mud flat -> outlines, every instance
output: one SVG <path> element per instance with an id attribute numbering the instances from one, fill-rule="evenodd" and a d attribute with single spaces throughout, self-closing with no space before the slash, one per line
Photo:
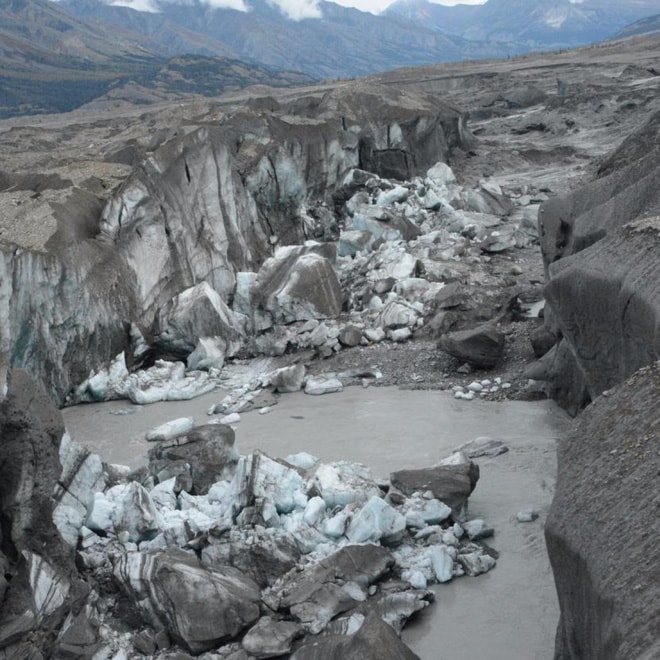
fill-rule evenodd
<path id="1" fill-rule="evenodd" d="M 295 394 L 284 395 L 269 414 L 245 413 L 236 428 L 238 447 L 242 454 L 258 448 L 276 457 L 305 450 L 325 460 L 343 459 L 364 462 L 378 476 L 387 476 L 393 469 L 429 466 L 439 461 L 457 446 L 483 435 L 504 442 L 511 451 L 493 458 L 478 458 L 482 476 L 471 499 L 470 517 L 483 518 L 497 530 L 491 544 L 501 554 L 495 570 L 476 578 L 463 578 L 435 588 L 437 602 L 404 630 L 404 640 L 424 660 L 482 657 L 491 660 L 539 660 L 551 657 L 559 609 L 543 538 L 543 524 L 554 491 L 556 440 L 567 430 L 568 418 L 553 402 L 508 402 L 456 401 L 448 392 L 349 387 L 340 393 L 317 397 Z M 120 401 L 67 408 L 63 411 L 67 428 L 75 439 L 88 445 L 107 461 L 137 466 L 143 463 L 148 446 L 143 433 L 160 423 L 181 416 L 193 416 L 198 424 L 208 422 L 207 409 L 221 398 L 217 392 L 188 402 L 160 403 L 139 407 Z M 527 506 L 539 511 L 539 520 L 525 524 L 517 522 L 516 513 Z"/>

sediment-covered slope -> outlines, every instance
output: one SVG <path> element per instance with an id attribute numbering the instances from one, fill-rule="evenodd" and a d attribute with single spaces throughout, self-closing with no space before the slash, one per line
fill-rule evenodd
<path id="1" fill-rule="evenodd" d="M 660 367 L 657 363 L 640 370 L 606 397 L 599 398 L 584 411 L 572 432 L 560 445 L 557 490 L 546 525 L 546 538 L 560 602 L 561 612 L 555 655 L 555 660 L 650 660 L 660 655 L 660 642 L 657 629 L 660 585 L 657 580 L 658 550 L 658 491 L 655 486 L 660 468 L 657 447 L 660 436 L 660 418 L 657 413 L 658 392 L 660 387 Z"/>
<path id="2" fill-rule="evenodd" d="M 656 565 L 657 501 L 653 484 L 658 475 L 657 443 L 660 438 L 657 410 L 660 346 L 660 192 L 657 185 L 660 162 L 658 142 L 660 115 L 656 114 L 600 163 L 596 177 L 567 195 L 547 201 L 539 212 L 539 229 L 547 278 L 544 334 L 555 337 L 555 344 L 528 373 L 550 381 L 552 395 L 574 414 L 584 407 L 571 434 L 560 445 L 556 493 L 546 527 L 546 537 L 561 608 L 555 653 L 555 660 L 650 660 L 660 653 L 657 631 L 657 579 L 652 569 Z"/>
<path id="3" fill-rule="evenodd" d="M 304 242 L 308 207 L 333 204 L 331 194 L 343 174 L 355 166 L 391 178 L 408 179 L 440 160 L 448 160 L 452 149 L 470 146 L 462 112 L 437 100 L 357 83 L 328 93 L 323 99 L 298 103 L 299 111 L 241 113 L 228 117 L 205 116 L 187 126 L 137 166 L 87 231 L 74 231 L 65 217 L 59 217 L 57 233 L 38 250 L 7 247 L 0 252 L 0 302 L 3 318 L 11 320 L 2 333 L 1 346 L 11 365 L 24 367 L 62 401 L 71 388 L 87 376 L 90 369 L 108 361 L 124 349 L 129 351 L 137 329 L 145 335 L 153 331 L 159 309 L 184 290 L 206 280 L 227 301 L 233 296 L 236 272 L 257 270 L 275 246 Z"/>
<path id="4" fill-rule="evenodd" d="M 546 330 L 555 335 L 556 345 L 541 361 L 542 368 L 534 372 L 552 383 L 553 393 L 563 405 L 574 411 L 610 387 L 620 382 L 639 368 L 659 358 L 660 286 L 657 275 L 658 215 L 660 208 L 660 190 L 657 185 L 660 160 L 658 141 L 660 115 L 656 114 L 601 164 L 599 177 L 568 195 L 550 200 L 541 207 L 539 218 L 542 251 L 548 277 L 546 292 Z"/>

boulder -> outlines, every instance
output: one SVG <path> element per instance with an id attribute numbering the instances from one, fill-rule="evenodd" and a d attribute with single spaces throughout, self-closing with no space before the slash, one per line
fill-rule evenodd
<path id="1" fill-rule="evenodd" d="M 363 330 L 353 325 L 350 324 L 343 327 L 340 331 L 338 338 L 341 344 L 347 347 L 353 347 L 359 345 L 363 337 Z"/>
<path id="2" fill-rule="evenodd" d="M 259 618 L 260 593 L 257 584 L 235 569 L 227 566 L 210 569 L 202 566 L 194 555 L 178 550 L 169 550 L 165 552 L 130 552 L 117 555 L 114 559 L 113 573 L 122 590 L 148 623 L 156 629 L 165 628 L 172 639 L 191 652 L 197 654 L 217 647 L 222 642 L 233 638 Z"/>
<path id="3" fill-rule="evenodd" d="M 301 626 L 294 622 L 277 620 L 272 617 L 264 616 L 246 634 L 241 642 L 244 649 L 252 656 L 258 659 L 264 658 L 277 657 L 287 654 L 291 651 L 293 641 L 302 634 L 303 630 Z"/>
<path id="4" fill-rule="evenodd" d="M 257 542 L 248 542 L 239 535 L 224 535 L 220 538 L 208 537 L 209 544 L 201 550 L 201 560 L 204 565 L 209 567 L 229 565 L 234 567 L 255 581 L 262 589 L 272 585 L 283 575 L 295 567 L 301 558 L 301 554 L 295 543 L 288 536 L 268 533 L 258 534 Z"/>
<path id="5" fill-rule="evenodd" d="M 213 483 L 222 479 L 228 480 L 234 475 L 239 457 L 235 444 L 235 433 L 230 426 L 219 424 L 211 424 L 195 428 L 188 433 L 160 442 L 149 450 L 149 473 L 156 476 L 174 466 L 185 464 L 192 480 L 192 492 L 196 494 L 205 494 Z M 169 474 L 166 478 L 174 474 Z"/>
<path id="6" fill-rule="evenodd" d="M 323 250 L 314 246 L 293 246 L 278 249 L 274 257 L 267 260 L 260 269 L 252 291 L 254 303 L 258 308 L 269 312 L 276 323 L 288 323 L 323 318 L 332 318 L 338 316 L 342 308 L 342 292 L 332 263 L 322 254 Z"/>
<path id="7" fill-rule="evenodd" d="M 566 658 L 627 660 L 631 658 L 650 660 L 660 655 L 660 640 L 657 623 L 660 612 L 660 590 L 656 568 L 660 559 L 660 548 L 655 540 L 660 532 L 657 513 L 658 500 L 656 487 L 660 466 L 656 442 L 660 434 L 660 418 L 657 413 L 658 391 L 660 387 L 660 365 L 656 363 L 640 370 L 605 396 L 598 398 L 583 411 L 568 436 L 560 441 L 558 456 L 558 477 L 555 494 L 545 527 L 546 542 L 555 578 L 561 613 L 556 639 L 555 658 Z"/>
<path id="8" fill-rule="evenodd" d="M 472 329 L 450 333 L 442 337 L 440 341 L 440 347 L 445 351 L 462 362 L 466 362 L 474 367 L 482 369 L 489 369 L 495 366 L 503 356 L 505 340 L 503 333 L 492 325 L 486 324 Z"/>
<path id="9" fill-rule="evenodd" d="M 232 311 L 225 303 L 218 292 L 213 289 L 206 281 L 184 290 L 159 310 L 158 321 L 159 332 L 154 339 L 154 345 L 160 350 L 170 354 L 187 356 L 195 349 L 200 338 L 214 337 L 225 344 L 225 356 L 231 357 L 239 351 L 245 338 L 247 318 L 243 315 Z"/>
<path id="10" fill-rule="evenodd" d="M 371 614 L 365 621 L 357 632 L 352 635 L 332 635 L 324 636 L 305 642 L 289 657 L 293 660 L 419 660 L 418 656 L 409 649 L 399 638 L 393 628 L 386 623 L 376 614 Z"/>
<path id="11" fill-rule="evenodd" d="M 441 465 L 429 468 L 402 470 L 391 473 L 390 480 L 392 486 L 404 494 L 409 496 L 416 492 L 431 491 L 434 498 L 451 507 L 455 515 L 460 515 L 466 509 L 468 499 L 476 486 L 479 476 L 479 466 L 471 461 L 466 464 L 454 465 Z"/>
<path id="12" fill-rule="evenodd" d="M 301 622 L 305 629 L 312 634 L 316 634 L 323 630 L 334 617 L 356 607 L 365 597 L 363 592 L 358 593 L 349 586 L 351 582 L 366 588 L 380 579 L 394 565 L 394 559 L 389 551 L 380 546 L 367 544 L 365 545 L 348 545 L 303 571 L 290 573 L 282 577 L 264 597 L 266 604 L 274 610 L 290 611 L 294 618 Z"/>

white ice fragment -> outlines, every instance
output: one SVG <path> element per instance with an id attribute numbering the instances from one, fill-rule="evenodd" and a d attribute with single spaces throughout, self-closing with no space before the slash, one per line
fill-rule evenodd
<path id="1" fill-rule="evenodd" d="M 348 513 L 344 511 L 341 511 L 331 518 L 324 520 L 322 528 L 324 534 L 328 537 L 336 539 L 344 535 L 348 521 L 350 517 Z"/>
<path id="2" fill-rule="evenodd" d="M 407 570 L 402 572 L 402 579 L 407 580 L 410 584 L 413 589 L 418 589 L 422 590 L 427 588 L 427 580 L 422 571 L 418 570 Z"/>
<path id="3" fill-rule="evenodd" d="M 331 393 L 339 392 L 343 390 L 343 384 L 339 379 L 330 377 L 319 377 L 308 377 L 305 387 L 305 394 L 312 395 L 321 395 Z"/>
<path id="4" fill-rule="evenodd" d="M 303 514 L 303 518 L 304 522 L 311 526 L 316 526 L 324 519 L 326 507 L 325 501 L 321 497 L 315 496 L 310 499 L 307 503 L 307 505 Z"/>
<path id="5" fill-rule="evenodd" d="M 518 522 L 525 523 L 532 522 L 538 518 L 538 512 L 531 508 L 526 508 L 521 510 L 517 514 L 517 518 Z"/>
<path id="6" fill-rule="evenodd" d="M 176 480 L 175 476 L 158 484 L 150 491 L 150 495 L 159 513 L 163 509 L 176 509 L 178 506 L 178 502 L 176 494 L 174 491 Z"/>
<path id="7" fill-rule="evenodd" d="M 405 518 L 382 499 L 376 496 L 372 496 L 359 512 L 354 516 L 345 535 L 351 542 L 358 543 L 383 540 L 384 542 L 393 541 L 400 538 L 405 528 Z"/>
<path id="8" fill-rule="evenodd" d="M 427 171 L 426 176 L 434 183 L 440 185 L 447 185 L 456 182 L 456 178 L 450 166 L 442 162 L 438 162 Z"/>
<path id="9" fill-rule="evenodd" d="M 405 516 L 406 522 L 406 526 L 413 529 L 422 529 L 426 527 L 426 523 L 420 511 L 412 510 L 407 511 Z"/>
<path id="10" fill-rule="evenodd" d="M 181 417 L 164 423 L 152 429 L 146 433 L 145 437 L 147 441 L 160 441 L 169 440 L 180 435 L 190 432 L 194 427 L 194 419 L 191 417 Z"/>
<path id="11" fill-rule="evenodd" d="M 458 560 L 461 564 L 468 575 L 475 576 L 488 571 L 496 565 L 496 560 L 490 556 L 479 552 L 475 552 L 471 553 L 465 554 L 458 556 Z"/>
<path id="12" fill-rule="evenodd" d="M 319 461 L 319 459 L 312 455 L 306 452 L 300 452 L 295 454 L 289 455 L 285 458 L 285 461 L 290 464 L 301 469 L 306 470 L 312 469 Z"/>
<path id="13" fill-rule="evenodd" d="M 314 477 L 314 482 L 320 494 L 328 507 L 343 506 L 355 502 L 360 503 L 365 502 L 369 497 L 380 495 L 380 490 L 374 482 L 370 470 L 364 466 L 357 463 L 340 461 L 332 463 L 319 465 Z"/>
<path id="14" fill-rule="evenodd" d="M 464 452 L 460 451 L 455 451 L 450 455 L 439 462 L 438 465 L 445 466 L 449 466 L 466 465 L 470 463 L 470 459 L 468 457 Z"/>
<path id="15" fill-rule="evenodd" d="M 493 528 L 489 527 L 483 519 L 474 519 L 464 523 L 464 528 L 470 540 L 478 540 L 492 536 L 494 532 Z"/>
<path id="16" fill-rule="evenodd" d="M 241 421 L 240 413 L 235 412 L 221 418 L 219 423 L 223 424 L 228 425 L 237 423 Z"/>
<path id="17" fill-rule="evenodd" d="M 437 524 L 449 518 L 452 512 L 451 508 L 442 502 L 436 499 L 431 499 L 433 500 L 426 501 L 421 511 L 421 515 L 424 521 L 428 524 Z"/>
<path id="18" fill-rule="evenodd" d="M 430 555 L 435 576 L 439 583 L 444 583 L 450 581 L 453 577 L 453 559 L 448 548 L 442 544 L 437 546 L 433 546 L 430 550 Z"/>

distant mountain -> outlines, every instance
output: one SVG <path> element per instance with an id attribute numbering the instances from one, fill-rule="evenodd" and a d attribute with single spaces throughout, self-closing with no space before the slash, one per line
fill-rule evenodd
<path id="1" fill-rule="evenodd" d="M 500 44 L 471 42 L 461 37 L 444 34 L 399 16 L 378 16 L 329 2 L 317 2 L 318 16 L 293 20 L 270 0 L 246 0 L 249 11 L 212 7 L 200 0 L 175 1 L 150 0 L 150 5 L 159 9 L 158 13 L 139 11 L 110 4 L 103 0 L 61 0 L 60 4 L 77 16 L 110 23 L 120 30 L 129 29 L 143 35 L 150 44 L 157 43 L 161 53 L 168 54 L 188 52 L 204 54 L 230 54 L 241 59 L 284 69 L 297 70 L 319 78 L 347 77 L 404 67 L 473 58 L 501 57 L 511 50 Z"/>
<path id="2" fill-rule="evenodd" d="M 311 78 L 303 74 L 277 71 L 261 65 L 246 64 L 235 59 L 198 56 L 167 58 L 159 55 L 156 48 L 146 48 L 144 36 L 127 30 L 109 30 L 107 25 L 91 23 L 71 15 L 60 5 L 44 0 L 7 0 L 0 7 L 0 117 L 27 114 L 68 111 L 109 93 L 113 99 L 140 102 L 197 94 L 210 96 L 255 84 L 286 85 L 310 82 Z"/>
<path id="3" fill-rule="evenodd" d="M 649 34 L 660 31 L 660 15 L 655 15 L 640 20 L 626 27 L 615 35 L 614 38 L 623 38 L 631 36 Z"/>
<path id="4" fill-rule="evenodd" d="M 424 22 L 427 27 L 471 40 L 510 42 L 526 49 L 548 49 L 574 47 L 596 42 L 610 37 L 629 24 L 640 19 L 660 12 L 660 0 L 488 0 L 484 5 L 444 7 L 432 4 L 426 0 L 397 0 L 385 11 L 386 15 L 400 15 L 409 20 Z"/>

